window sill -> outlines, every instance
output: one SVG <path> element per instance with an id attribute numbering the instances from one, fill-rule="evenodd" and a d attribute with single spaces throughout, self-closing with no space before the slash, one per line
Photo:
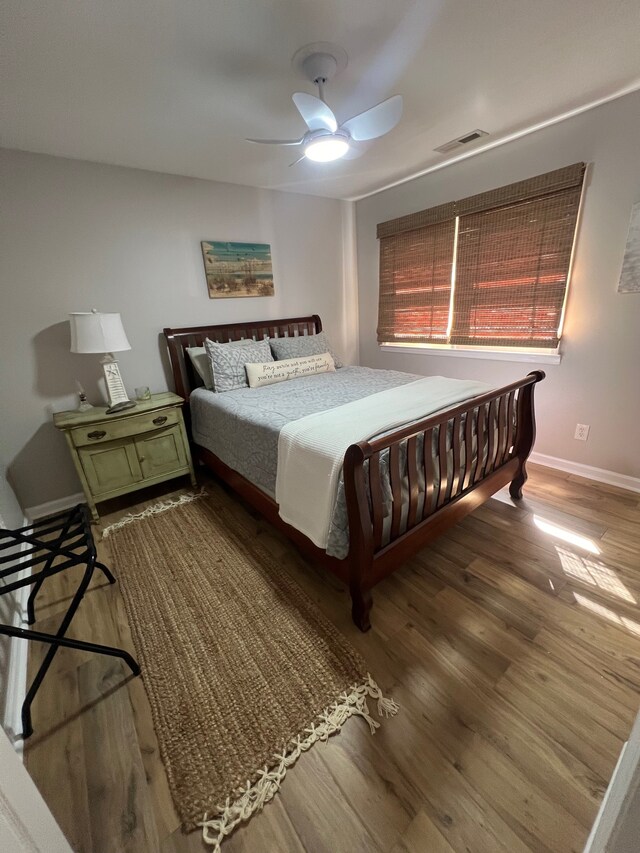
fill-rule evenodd
<path id="1" fill-rule="evenodd" d="M 523 362 L 539 364 L 560 364 L 562 356 L 558 350 L 519 349 L 480 347 L 453 345 L 427 344 L 397 343 L 382 343 L 377 346 L 389 352 L 431 355 L 464 358 L 470 358 L 516 362 Z"/>

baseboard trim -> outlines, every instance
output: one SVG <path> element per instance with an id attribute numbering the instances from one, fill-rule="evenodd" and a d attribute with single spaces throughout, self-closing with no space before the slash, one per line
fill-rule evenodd
<path id="1" fill-rule="evenodd" d="M 86 500 L 82 493 L 76 493 L 66 497 L 60 498 L 30 507 L 25 508 L 24 512 L 28 519 L 31 521 L 61 512 L 65 510 L 69 509 Z"/>
<path id="2" fill-rule="evenodd" d="M 529 457 L 532 462 L 609 485 L 640 493 L 640 479 L 627 475 L 544 454 L 533 452 Z"/>
<path id="3" fill-rule="evenodd" d="M 3 726 L 17 753 L 22 755 L 23 751 L 22 726 L 21 713 L 27 690 L 28 648 L 28 643 L 23 639 L 15 637 L 11 639 L 9 664 L 7 678 L 7 691 Z M 29 589 L 25 587 L 21 590 L 18 605 L 24 616 L 17 616 L 14 622 L 14 627 L 25 627 L 26 612 Z"/>
<path id="4" fill-rule="evenodd" d="M 23 749 L 21 712 L 27 689 L 28 643 L 23 639 L 15 637 L 10 639 L 3 726 L 17 753 L 22 755 Z M 27 610 L 27 603 L 30 587 L 23 587 L 15 593 L 16 610 L 14 614 L 13 623 L 14 627 L 24 627 Z M 31 571 L 27 567 L 15 579 L 20 579 Z M 28 543 L 23 543 L 20 551 L 24 551 L 29 547 Z M 26 517 L 23 524 L 29 524 Z"/>

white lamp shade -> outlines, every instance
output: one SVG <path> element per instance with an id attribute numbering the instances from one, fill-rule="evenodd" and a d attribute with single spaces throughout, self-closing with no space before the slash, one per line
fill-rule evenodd
<path id="1" fill-rule="evenodd" d="M 122 324 L 120 313 L 106 313 L 90 312 L 88 313 L 70 313 L 71 341 L 71 352 L 78 353 L 106 353 L 117 352 L 131 349 Z"/>

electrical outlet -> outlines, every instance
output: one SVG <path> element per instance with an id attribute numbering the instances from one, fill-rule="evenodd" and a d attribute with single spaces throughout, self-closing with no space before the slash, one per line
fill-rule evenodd
<path id="1" fill-rule="evenodd" d="M 575 430 L 574 437 L 576 440 L 587 441 L 589 434 L 590 426 L 583 424 L 577 424 Z"/>

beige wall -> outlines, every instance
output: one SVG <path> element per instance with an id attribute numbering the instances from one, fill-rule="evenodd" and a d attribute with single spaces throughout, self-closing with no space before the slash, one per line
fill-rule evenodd
<path id="1" fill-rule="evenodd" d="M 78 378 L 88 389 L 92 402 L 97 402 L 98 357 L 69 353 L 68 312 L 92 309 L 120 312 L 133 350 L 118 356 L 127 390 L 146 383 L 155 391 L 166 389 L 169 381 L 160 333 L 164 326 L 183 326 L 319 313 L 335 346 L 349 361 L 355 358 L 356 301 L 343 252 L 343 218 L 348 225 L 349 209 L 340 201 L 185 178 L 24 153 L 0 150 L 0 261 L 2 369 L 0 379 L 2 457 L 8 462 L 8 475 L 24 507 L 76 493 L 80 488 L 63 440 L 51 425 L 51 410 L 75 407 L 74 379 Z M 276 296 L 269 298 L 210 300 L 207 294 L 200 248 L 202 238 L 271 243 Z"/>
<path id="2" fill-rule="evenodd" d="M 475 358 L 454 358 L 421 353 L 397 354 L 379 349 L 376 340 L 378 265 L 376 223 L 528 177 L 582 160 L 591 163 L 577 245 L 562 348 L 563 358 L 561 365 L 541 365 L 548 377 L 538 388 L 538 452 L 640 478 L 640 294 L 616 293 L 632 204 L 640 199 L 640 92 L 634 94 L 356 203 L 357 250 L 359 289 L 360 363 L 426 374 L 483 379 L 497 385 L 507 383 L 537 367 L 533 364 L 501 362 Z M 573 439 L 576 422 L 592 426 L 587 443 Z"/>

